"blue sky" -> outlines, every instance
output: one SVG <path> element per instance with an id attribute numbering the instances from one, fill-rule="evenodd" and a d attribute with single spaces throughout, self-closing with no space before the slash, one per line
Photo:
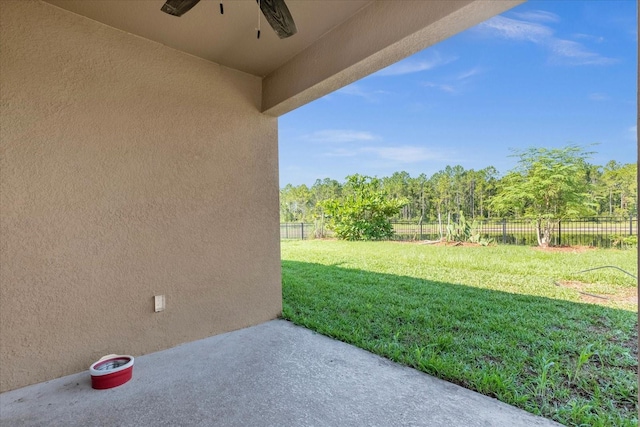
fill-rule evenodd
<path id="1" fill-rule="evenodd" d="M 601 166 L 612 159 L 626 164 L 637 159 L 637 14 L 635 0 L 579 1 L 533 1 L 525 3 L 391 66 L 285 115 L 279 118 L 280 184 L 312 185 L 315 179 L 329 177 L 342 182 L 346 176 L 355 173 L 381 177 L 397 171 L 407 171 L 414 177 L 423 172 L 429 176 L 449 165 L 462 165 L 466 170 L 495 166 L 502 175 L 515 166 L 512 149 L 598 144 L 589 149 L 597 152 L 590 161 Z"/>

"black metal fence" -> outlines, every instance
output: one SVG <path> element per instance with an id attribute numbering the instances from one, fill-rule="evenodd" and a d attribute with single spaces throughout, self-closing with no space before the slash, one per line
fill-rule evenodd
<path id="1" fill-rule="evenodd" d="M 302 240 L 307 239 L 311 237 L 315 237 L 315 225 L 312 223 L 296 222 L 298 223 L 280 223 L 280 236 L 281 240 L 287 240 L 291 239 Z"/>
<path id="2" fill-rule="evenodd" d="M 637 245 L 637 217 L 596 217 L 592 218 L 580 218 L 563 220 L 556 223 L 551 238 L 551 244 L 555 246 L 590 246 L 607 248 L 633 246 Z M 537 236 L 534 222 L 528 219 L 491 219 L 476 222 L 476 230 L 482 238 L 500 244 L 537 245 Z M 395 232 L 393 240 L 405 241 L 420 240 L 436 240 L 447 237 L 447 223 L 440 224 L 436 221 L 425 222 L 415 221 L 392 221 Z M 304 239 L 324 237 L 332 237 L 331 231 L 327 230 L 322 223 L 281 223 L 280 228 L 281 239 Z"/>

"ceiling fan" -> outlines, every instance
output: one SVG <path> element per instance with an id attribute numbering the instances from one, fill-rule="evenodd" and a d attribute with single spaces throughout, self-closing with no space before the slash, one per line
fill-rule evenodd
<path id="1" fill-rule="evenodd" d="M 273 29 L 282 40 L 295 34 L 297 30 L 295 23 L 284 0 L 257 0 L 260 9 Z M 161 9 L 164 13 L 179 17 L 195 6 L 201 0 L 167 0 Z M 221 2 L 220 8 L 221 13 L 223 13 L 223 7 Z M 258 39 L 261 31 L 258 28 Z"/>

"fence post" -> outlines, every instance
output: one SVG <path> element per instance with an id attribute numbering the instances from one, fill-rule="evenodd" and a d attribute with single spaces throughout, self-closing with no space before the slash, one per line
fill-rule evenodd
<path id="1" fill-rule="evenodd" d="M 558 224 L 558 241 L 557 245 L 560 246 L 561 246 L 561 236 L 562 238 L 561 229 L 561 222 L 559 219 Z"/>
<path id="2" fill-rule="evenodd" d="M 423 238 L 423 224 L 422 217 L 421 217 L 419 222 L 420 236 L 419 240 L 422 240 Z"/>
<path id="3" fill-rule="evenodd" d="M 629 230 L 629 234 L 630 236 L 633 235 L 633 215 L 630 216 Z"/>
<path id="4" fill-rule="evenodd" d="M 506 218 L 503 218 L 502 224 L 503 238 L 503 244 L 506 244 L 507 236 L 506 231 L 506 227 L 507 221 L 506 223 Z"/>
<path id="5" fill-rule="evenodd" d="M 301 240 L 304 240 L 304 222 L 299 223 L 301 224 Z"/>

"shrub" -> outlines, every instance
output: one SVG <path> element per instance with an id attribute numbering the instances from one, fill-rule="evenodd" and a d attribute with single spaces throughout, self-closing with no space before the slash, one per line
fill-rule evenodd
<path id="1" fill-rule="evenodd" d="M 324 212 L 327 216 L 327 225 L 329 229 L 333 230 L 336 236 L 345 240 L 381 240 L 390 239 L 394 233 L 390 218 L 397 215 L 406 201 L 399 199 L 389 199 L 386 194 L 381 188 L 379 179 L 356 174 L 347 177 L 346 189 L 345 193 L 341 199 L 328 199 L 322 205 Z"/>

